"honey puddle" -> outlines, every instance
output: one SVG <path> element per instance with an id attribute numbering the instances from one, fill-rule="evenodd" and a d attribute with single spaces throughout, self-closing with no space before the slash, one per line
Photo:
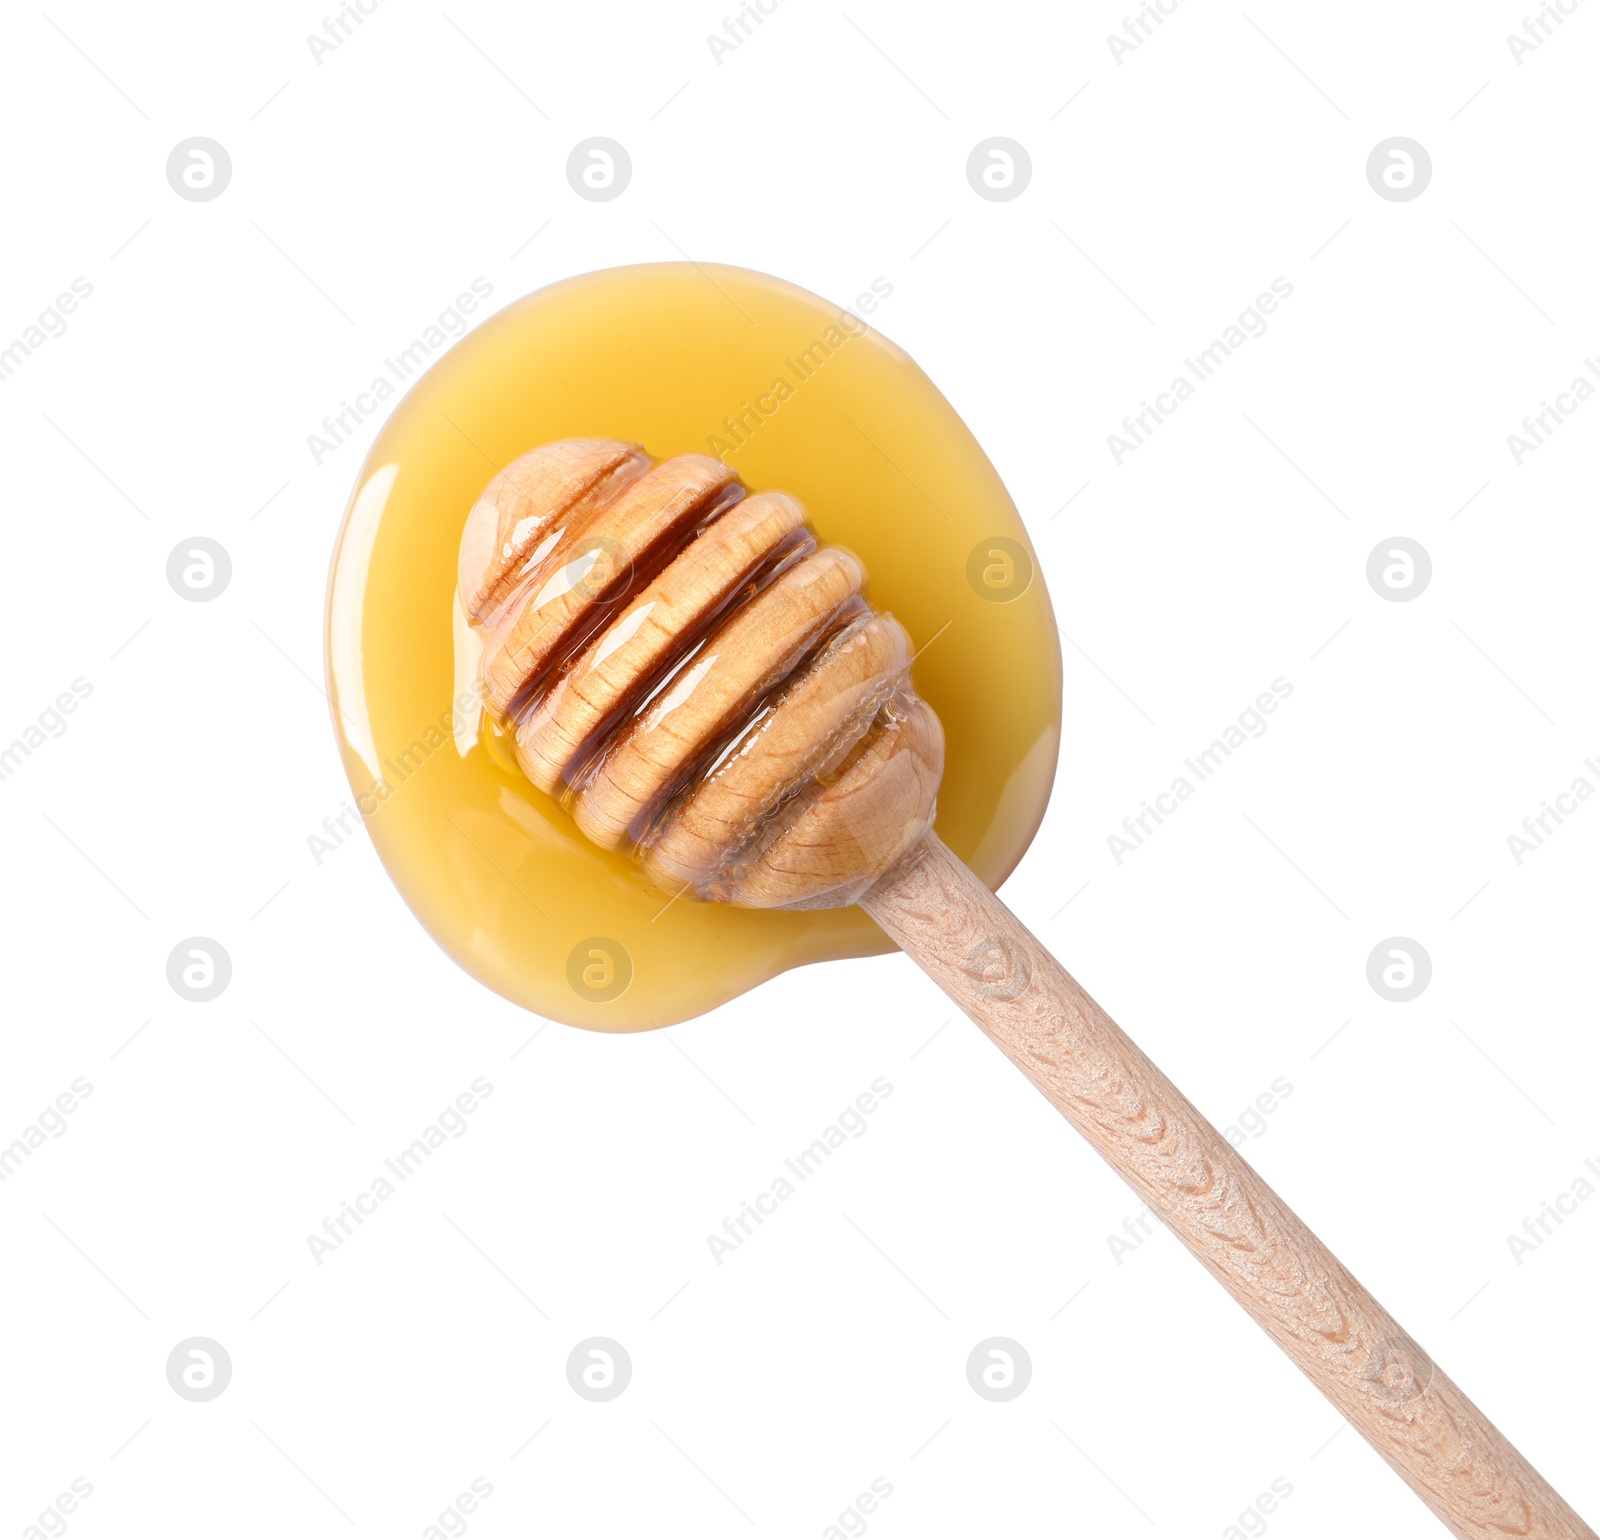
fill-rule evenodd
<path id="1" fill-rule="evenodd" d="M 693 1017 L 798 964 L 892 949 L 861 910 L 745 910 L 662 893 L 627 856 L 590 845 L 561 805 L 522 776 L 504 726 L 480 705 L 478 637 L 467 626 L 455 593 L 458 543 L 467 513 L 487 482 L 510 460 L 549 440 L 586 437 L 638 441 L 657 460 L 685 452 L 720 456 L 751 491 L 784 490 L 804 503 L 818 539 L 847 547 L 865 562 L 872 606 L 894 613 L 918 650 L 912 678 L 944 723 L 947 749 L 936 831 L 991 886 L 1011 871 L 1039 825 L 1052 782 L 1059 738 L 1061 677 L 1057 630 L 1018 515 L 992 466 L 949 404 L 903 351 L 825 300 L 768 276 L 728 267 L 673 263 L 609 270 L 566 281 L 518 301 L 462 340 L 419 380 L 386 423 L 359 475 L 336 549 L 328 594 L 327 657 L 334 725 L 357 803 L 385 867 L 426 929 L 459 964 L 499 994 L 545 1017 L 600 1030 L 638 1030 Z"/>

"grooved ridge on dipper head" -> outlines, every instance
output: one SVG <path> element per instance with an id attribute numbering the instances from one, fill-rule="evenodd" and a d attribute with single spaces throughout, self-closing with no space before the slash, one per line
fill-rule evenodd
<path id="1" fill-rule="evenodd" d="M 911 688 L 909 640 L 891 615 L 873 612 L 864 597 L 866 574 L 851 552 L 817 543 L 796 500 L 776 491 L 747 497 L 726 465 L 692 454 L 653 464 L 638 446 L 602 440 L 567 440 L 534 449 L 497 474 L 469 513 L 460 545 L 457 592 L 468 619 L 484 638 L 483 679 L 487 701 L 515 730 L 519 763 L 535 786 L 562 797 L 582 832 L 606 849 L 629 849 L 664 890 L 753 907 L 831 907 L 852 903 L 930 828 L 943 761 L 943 735 L 936 716 Z"/>

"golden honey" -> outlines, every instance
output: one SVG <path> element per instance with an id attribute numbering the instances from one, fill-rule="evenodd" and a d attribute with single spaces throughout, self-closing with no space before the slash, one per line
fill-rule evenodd
<path id="1" fill-rule="evenodd" d="M 853 315 L 785 282 L 736 268 L 675 262 L 605 271 L 556 284 L 512 305 L 461 341 L 419 380 L 384 427 L 359 475 L 336 549 L 328 594 L 327 659 L 334 724 L 352 787 L 382 861 L 424 927 L 459 964 L 501 995 L 543 1016 L 599 1030 L 637 1030 L 693 1017 L 799 963 L 891 950 L 891 943 L 860 910 L 754 911 L 663 894 L 628 856 L 591 845 L 563 807 L 522 775 L 504 726 L 481 706 L 479 647 L 456 601 L 457 550 L 468 509 L 501 467 L 542 442 L 586 436 L 639 442 L 656 459 L 689 452 L 719 456 L 751 491 L 783 490 L 801 501 L 819 538 L 851 549 L 867 567 L 871 603 L 896 615 L 917 649 L 912 678 L 943 722 L 948 750 L 935 827 L 946 843 L 992 886 L 1010 872 L 1037 828 L 1050 790 L 1059 740 L 1060 662 L 1055 623 L 1018 514 L 992 466 L 948 403 L 908 356 Z"/>

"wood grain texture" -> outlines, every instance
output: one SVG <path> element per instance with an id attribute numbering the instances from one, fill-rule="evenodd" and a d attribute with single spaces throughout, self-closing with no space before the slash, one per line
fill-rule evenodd
<path id="1" fill-rule="evenodd" d="M 824 784 L 861 739 L 908 669 L 911 649 L 904 631 L 892 617 L 881 613 L 857 623 L 834 638 L 815 661 L 768 706 L 732 753 L 697 783 L 642 856 L 647 872 L 670 891 L 687 884 L 702 892 L 729 878 L 759 831 L 786 797 L 791 799 L 787 810 L 793 822 L 795 788 Z M 857 864 L 857 872 L 875 869 Z"/>
<path id="2" fill-rule="evenodd" d="M 587 489 L 579 501 L 551 516 L 550 524 L 560 523 L 546 556 L 527 571 L 505 602 L 503 619 L 496 624 L 482 659 L 486 695 L 502 713 L 511 706 L 521 683 L 547 666 L 570 640 L 609 618 L 610 606 L 642 571 L 711 510 L 719 493 L 734 483 L 734 472 L 707 456 L 683 455 L 656 465 L 609 500 L 594 501 Z"/>
<path id="3" fill-rule="evenodd" d="M 534 786 L 565 801 L 579 830 L 602 848 L 630 851 L 664 891 L 753 907 L 839 907 L 852 903 L 929 828 L 943 765 L 943 731 L 910 686 L 911 641 L 891 616 L 874 613 L 863 595 L 865 573 L 851 552 L 818 543 L 798 502 L 779 491 L 746 495 L 729 467 L 700 455 L 681 455 L 654 465 L 636 444 L 588 439 L 553 442 L 523 455 L 489 484 L 467 517 L 458 554 L 458 595 L 482 642 L 481 675 L 487 704 L 515 738 L 518 763 Z"/>
<path id="4" fill-rule="evenodd" d="M 1129 1184 L 1455 1535 L 1467 1540 L 1597 1540 L 1592 1531 L 1226 1141 L 986 887 L 931 833 L 861 901 L 865 909 L 995 1043 Z"/>
<path id="5" fill-rule="evenodd" d="M 593 513 L 648 470 L 650 462 L 637 445 L 601 440 L 567 440 L 541 446 L 511 463 L 490 482 L 468 515 L 458 555 L 458 588 L 465 612 L 476 623 L 489 623 L 508 600 L 530 563 L 536 563 L 568 527 L 581 527 Z"/>
<path id="6" fill-rule="evenodd" d="M 765 692 L 783 681 L 851 603 L 865 611 L 859 595 L 866 575 L 855 557 L 839 548 L 823 547 L 793 567 L 725 621 L 616 740 L 583 784 L 572 812 L 584 835 L 608 849 L 637 841 L 677 780 L 742 719 Z"/>
<path id="7" fill-rule="evenodd" d="M 944 737 L 938 717 L 920 698 L 907 694 L 892 696 L 831 779 L 813 779 L 765 826 L 763 838 L 753 847 L 724 858 L 725 882 L 707 885 L 711 895 L 723 901 L 759 907 L 832 907 L 855 899 L 923 837 L 930 820 L 944 764 Z"/>
<path id="8" fill-rule="evenodd" d="M 544 791 L 556 793 L 573 764 L 581 764 L 598 738 L 632 712 L 758 569 L 784 551 L 804 529 L 804 511 L 794 500 L 778 493 L 748 497 L 721 516 L 606 627 L 603 633 L 543 695 L 517 729 L 518 761 L 529 778 Z M 796 554 L 810 554 L 804 544 Z"/>

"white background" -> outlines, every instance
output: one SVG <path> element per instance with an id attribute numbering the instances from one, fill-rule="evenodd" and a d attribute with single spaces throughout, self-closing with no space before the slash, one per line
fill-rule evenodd
<path id="1" fill-rule="evenodd" d="M 820 1535 L 875 1477 L 894 1489 L 866 1523 L 880 1536 L 1222 1535 L 1277 1477 L 1294 1491 L 1265 1521 L 1274 1536 L 1436 1535 L 1436 1522 L 1167 1235 L 1112 1256 L 1135 1201 L 1025 1082 L 898 956 L 806 969 L 670 1032 L 616 1039 L 538 1023 L 474 984 L 418 930 L 363 837 L 315 865 L 306 840 L 347 796 L 319 684 L 324 576 L 341 509 L 377 420 L 317 466 L 305 439 L 476 276 L 501 304 L 569 273 L 684 254 L 770 270 L 845 304 L 879 275 L 894 293 L 872 320 L 924 365 L 986 446 L 1025 516 L 1067 640 L 1064 760 L 1048 820 L 1004 897 L 1220 1126 L 1282 1076 L 1294 1086 L 1245 1153 L 1581 1512 L 1600 1517 L 1596 1200 L 1518 1263 L 1506 1238 L 1600 1158 L 1593 947 L 1600 804 L 1589 802 L 1518 866 L 1505 839 L 1600 756 L 1593 684 L 1597 403 L 1584 404 L 1519 467 L 1505 439 L 1596 357 L 1593 85 L 1600 7 L 1584 6 L 1519 64 L 1505 42 L 1524 5 L 1183 5 L 1119 64 L 1107 45 L 1125 1 L 972 10 L 789 0 L 719 64 L 715 5 L 382 5 L 318 63 L 319 6 L 93 5 L 10 12 L 4 25 L 4 346 L 80 275 L 94 294 L 0 386 L 5 543 L 0 742 L 21 734 L 76 677 L 94 693 L 0 788 L 6 954 L 0 1143 L 82 1076 L 94 1091 L 0 1188 L 0 1533 L 21 1535 L 76 1477 L 94 1488 L 66 1523 L 86 1536 L 420 1535 L 475 1477 L 494 1488 L 468 1522 L 478 1535 Z M 879 1075 L 895 1086 L 868 1128 L 720 1268 L 704 1238 Z M 321 1267 L 304 1239 L 478 1075 L 495 1088 L 460 1136 Z M 1270 727 L 1120 866 L 1105 838 L 1278 676 L 1295 687 Z M 1105 438 L 1280 275 L 1294 296 L 1147 444 L 1117 466 Z M 229 550 L 234 578 L 216 603 L 185 604 L 165 581 L 168 551 L 202 533 Z M 591 1334 L 623 1342 L 635 1369 L 621 1398 L 595 1406 L 567 1387 L 566 1355 Z M 165 180 L 168 151 L 193 134 L 227 146 L 233 180 L 215 202 L 182 201 Z M 1434 961 L 1428 991 L 1396 1006 L 1367 985 L 1367 954 L 1390 935 L 1415 937 Z M 1027 146 L 1033 180 L 1015 201 L 985 202 L 966 182 L 967 153 L 992 134 Z M 1398 534 L 1429 550 L 1434 578 L 1413 602 L 1386 603 L 1365 580 L 1368 552 Z M 1420 140 L 1434 165 L 1422 197 L 1391 203 L 1367 184 L 1368 151 L 1393 134 Z M 1003 1406 L 968 1389 L 966 1354 L 992 1334 L 1027 1346 L 1032 1384 Z M 591 134 L 629 148 L 633 182 L 609 204 L 574 196 L 565 157 Z M 206 1006 L 174 995 L 165 958 L 193 934 L 227 947 L 233 982 Z M 168 1351 L 198 1334 L 232 1355 L 227 1392 L 193 1405 L 167 1386 Z"/>

